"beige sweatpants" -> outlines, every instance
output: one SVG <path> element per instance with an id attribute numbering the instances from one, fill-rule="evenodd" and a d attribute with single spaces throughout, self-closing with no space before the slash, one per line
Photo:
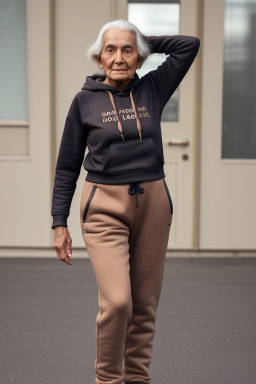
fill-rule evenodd
<path id="1" fill-rule="evenodd" d="M 83 189 L 80 212 L 82 233 L 98 284 L 99 292 L 99 312 L 96 319 L 97 351 L 95 364 L 96 376 L 96 384 L 119 384 L 123 382 L 130 383 L 149 383 L 151 378 L 149 371 L 155 327 L 156 312 L 161 289 L 166 252 L 172 217 L 172 204 L 169 192 L 164 179 L 140 183 L 140 187 L 144 189 L 144 194 L 137 191 L 132 195 L 128 193 L 129 184 L 115 185 L 96 184 L 86 181 Z"/>

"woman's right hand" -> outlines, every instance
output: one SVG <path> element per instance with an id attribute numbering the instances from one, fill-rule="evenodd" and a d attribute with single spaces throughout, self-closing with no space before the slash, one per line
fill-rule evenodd
<path id="1" fill-rule="evenodd" d="M 56 252 L 59 259 L 70 265 L 72 265 L 71 256 L 72 258 L 72 240 L 70 236 L 68 228 L 61 226 L 59 226 L 54 228 L 54 242 L 53 246 Z"/>

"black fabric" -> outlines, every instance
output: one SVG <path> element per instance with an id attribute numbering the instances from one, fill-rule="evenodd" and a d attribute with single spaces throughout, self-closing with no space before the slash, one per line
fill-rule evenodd
<path id="1" fill-rule="evenodd" d="M 100 74 L 87 78 L 83 88 L 74 98 L 67 116 L 62 138 L 57 162 L 52 201 L 53 228 L 58 225 L 66 226 L 71 203 L 82 164 L 88 172 L 85 180 L 107 184 L 120 184 L 161 179 L 165 176 L 163 168 L 164 162 L 160 121 L 164 106 L 178 86 L 188 70 L 197 54 L 199 47 L 199 40 L 193 36 L 172 36 L 148 37 L 153 52 L 169 55 L 164 63 L 155 70 L 148 73 L 140 79 L 137 74 L 122 92 L 116 88 L 103 83 L 104 77 Z M 135 114 L 131 104 L 130 93 L 131 89 L 137 111 L 142 127 L 142 143 L 139 138 Z M 117 118 L 107 91 L 112 93 L 125 140 L 123 141 L 117 126 Z M 84 157 L 86 146 L 90 152 Z"/>

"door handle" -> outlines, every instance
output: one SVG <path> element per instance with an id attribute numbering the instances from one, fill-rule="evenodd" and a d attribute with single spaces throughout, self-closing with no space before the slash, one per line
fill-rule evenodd
<path id="1" fill-rule="evenodd" d="M 188 146 L 189 144 L 189 140 L 187 139 L 172 139 L 168 141 L 168 145 L 171 146 L 175 145 L 178 146 Z"/>

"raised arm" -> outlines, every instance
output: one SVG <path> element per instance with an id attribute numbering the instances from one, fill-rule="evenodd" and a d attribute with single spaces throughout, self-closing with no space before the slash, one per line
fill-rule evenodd
<path id="1" fill-rule="evenodd" d="M 200 42 L 198 38 L 190 36 L 178 35 L 174 35 L 172 36 L 152 36 L 148 37 L 149 45 L 150 43 L 152 53 L 162 53 L 168 55 L 167 59 L 155 70 L 150 72 L 145 77 L 150 77 L 150 79 L 154 84 L 158 93 L 163 107 L 169 99 L 180 83 L 193 62 L 199 50 Z"/>

